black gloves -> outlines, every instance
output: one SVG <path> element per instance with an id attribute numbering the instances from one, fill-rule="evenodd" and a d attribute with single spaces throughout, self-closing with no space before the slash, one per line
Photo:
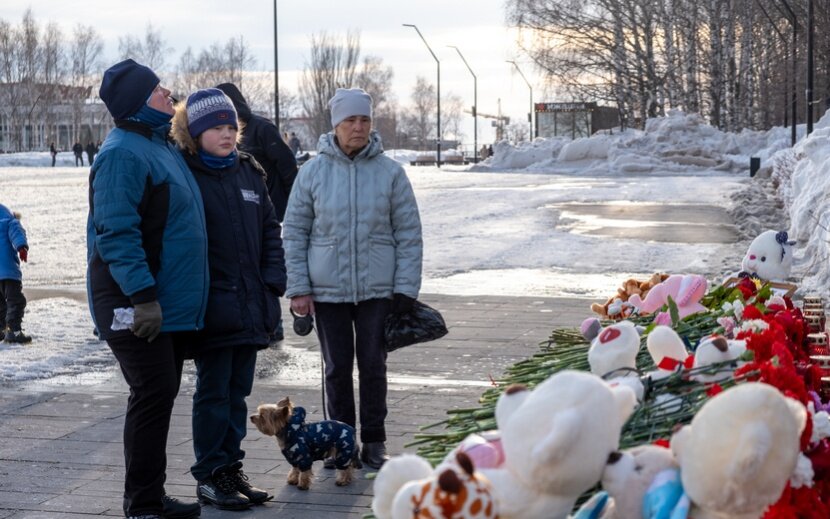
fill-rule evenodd
<path id="1" fill-rule="evenodd" d="M 146 338 L 148 342 L 152 342 L 160 332 L 162 324 L 162 311 L 159 302 L 155 300 L 145 303 L 134 304 L 134 322 L 131 330 L 137 337 Z"/>
<path id="2" fill-rule="evenodd" d="M 415 299 L 400 293 L 394 293 L 392 301 L 391 312 L 395 314 L 405 313 L 410 311 L 415 301 Z"/>

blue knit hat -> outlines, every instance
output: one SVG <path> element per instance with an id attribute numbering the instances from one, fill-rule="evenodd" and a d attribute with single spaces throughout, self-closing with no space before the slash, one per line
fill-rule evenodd
<path id="1" fill-rule="evenodd" d="M 209 88 L 196 91 L 187 98 L 186 106 L 189 134 L 195 139 L 205 131 L 216 126 L 228 124 L 238 129 L 237 114 L 230 98 L 220 90 L 216 88 Z"/>
<path id="2" fill-rule="evenodd" d="M 335 94 L 329 102 L 332 126 L 335 127 L 341 122 L 347 118 L 353 116 L 363 116 L 372 117 L 372 99 L 370 95 L 360 88 L 349 89 L 337 88 Z"/>
<path id="3" fill-rule="evenodd" d="M 160 81 L 157 75 L 149 68 L 129 58 L 114 65 L 105 71 L 99 91 L 99 95 L 106 105 L 108 110 L 114 119 L 125 119 L 135 114 L 146 102 Z"/>

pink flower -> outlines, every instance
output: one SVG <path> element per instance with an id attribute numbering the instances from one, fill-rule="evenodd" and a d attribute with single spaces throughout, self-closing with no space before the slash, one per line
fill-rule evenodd
<path id="1" fill-rule="evenodd" d="M 662 325 L 671 326 L 672 322 L 669 313 L 666 312 L 662 312 L 657 314 L 653 322 L 657 325 Z"/>

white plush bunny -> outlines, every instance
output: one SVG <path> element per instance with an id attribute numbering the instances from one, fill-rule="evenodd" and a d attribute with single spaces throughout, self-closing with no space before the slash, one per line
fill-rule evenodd
<path id="1" fill-rule="evenodd" d="M 742 271 L 766 281 L 784 281 L 790 277 L 793 259 L 792 246 L 796 243 L 788 240 L 788 235 L 786 231 L 775 232 L 771 229 L 762 233 L 753 240 L 741 264 Z"/>

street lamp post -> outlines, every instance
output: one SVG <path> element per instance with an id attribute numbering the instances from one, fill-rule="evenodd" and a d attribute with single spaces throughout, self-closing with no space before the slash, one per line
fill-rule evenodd
<path id="1" fill-rule="evenodd" d="M 455 46 L 448 46 L 455 49 L 470 72 L 474 79 L 474 101 L 472 109 L 472 113 L 474 118 L 474 163 L 478 162 L 477 132 L 477 78 L 459 49 Z"/>
<path id="2" fill-rule="evenodd" d="M 436 146 L 437 154 L 437 165 L 440 169 L 441 163 L 441 115 L 440 108 L 441 104 L 440 85 L 440 61 L 432 50 L 419 30 L 414 24 L 403 24 L 403 26 L 410 27 L 414 29 L 422 40 L 430 53 L 436 61 L 437 67 L 437 142 Z"/>
<path id="3" fill-rule="evenodd" d="M 533 118 L 532 120 L 533 110 L 533 90 L 531 85 L 521 71 L 516 62 L 512 60 L 508 60 L 507 63 L 512 63 L 520 75 L 527 85 L 529 89 L 530 93 L 530 110 L 528 114 L 528 118 L 530 125 L 530 140 L 532 141 L 534 137 Z"/>
<path id="4" fill-rule="evenodd" d="M 279 62 L 279 47 L 277 47 L 277 0 L 274 0 L 274 122 L 277 126 L 277 132 L 280 128 L 280 85 Z"/>

